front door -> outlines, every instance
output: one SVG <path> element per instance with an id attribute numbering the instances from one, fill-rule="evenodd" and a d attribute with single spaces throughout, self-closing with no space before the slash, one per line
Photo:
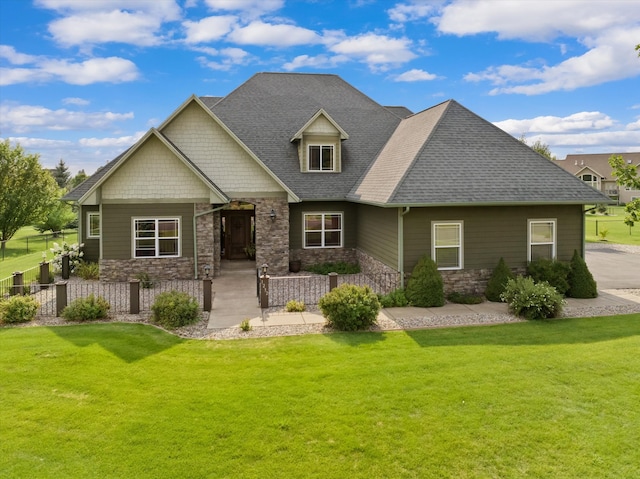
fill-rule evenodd
<path id="1" fill-rule="evenodd" d="M 253 215 L 253 211 L 226 211 L 223 213 L 224 225 L 225 258 L 232 260 L 248 258 L 245 248 L 249 246 L 252 241 L 251 220 Z"/>

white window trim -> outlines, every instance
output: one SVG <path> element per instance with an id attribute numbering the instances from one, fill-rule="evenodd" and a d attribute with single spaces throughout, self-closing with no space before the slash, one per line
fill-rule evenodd
<path id="1" fill-rule="evenodd" d="M 314 173 L 325 173 L 336 172 L 336 161 L 337 145 L 333 143 L 307 143 L 307 172 Z M 322 154 L 322 147 L 332 147 L 333 151 L 332 169 L 322 169 L 322 156 L 320 159 L 320 170 L 312 169 L 310 164 L 311 160 L 311 156 L 310 151 L 311 147 L 320 147 L 320 151 Z"/>
<path id="2" fill-rule="evenodd" d="M 438 267 L 437 270 L 460 270 L 464 269 L 464 222 L 461 220 L 451 220 L 447 221 L 431 221 L 431 256 L 434 262 L 436 262 L 436 249 L 446 247 L 436 247 L 436 229 L 438 225 L 458 225 L 460 230 L 460 244 L 457 246 L 458 250 L 458 262 L 459 266 L 455 267 Z M 453 248 L 452 246 L 448 246 L 445 248 Z"/>
<path id="3" fill-rule="evenodd" d="M 303 212 L 302 233 L 302 239 L 303 249 L 334 249 L 343 247 L 344 231 L 344 212 L 326 212 Z M 333 245 L 325 246 L 325 231 L 337 231 L 335 230 L 324 230 L 324 217 L 327 215 L 340 215 L 340 244 L 335 246 Z M 321 219 L 322 229 L 320 230 L 306 230 L 306 216 L 310 215 L 322 215 L 322 221 Z M 307 246 L 306 241 L 306 233 L 309 232 L 314 232 L 321 231 L 321 246 Z"/>
<path id="4" fill-rule="evenodd" d="M 86 238 L 89 239 L 99 239 L 101 236 L 101 221 L 100 212 L 98 211 L 89 211 L 91 212 L 87 212 L 87 224 L 86 222 L 87 227 Z M 98 217 L 99 227 L 99 231 L 98 235 L 93 235 L 91 231 L 91 218 L 92 216 L 96 216 Z"/>
<path id="5" fill-rule="evenodd" d="M 550 223 L 553 225 L 552 238 L 552 242 L 537 243 L 534 245 L 543 245 L 552 244 L 552 260 L 556 260 L 557 254 L 557 219 L 553 218 L 547 218 L 545 219 L 528 219 L 527 232 L 527 261 L 530 262 L 533 260 L 531 255 L 532 251 L 532 225 L 539 223 Z"/>
<path id="6" fill-rule="evenodd" d="M 132 258 L 135 259 L 171 258 L 181 257 L 181 217 L 132 217 Z M 153 256 L 136 256 L 136 221 L 155 221 L 155 250 L 156 254 Z M 160 238 L 158 235 L 158 220 L 177 220 L 178 234 L 177 238 L 174 237 L 170 238 L 162 238 L 165 239 L 178 239 L 178 251 L 176 255 L 159 255 L 159 242 Z"/>

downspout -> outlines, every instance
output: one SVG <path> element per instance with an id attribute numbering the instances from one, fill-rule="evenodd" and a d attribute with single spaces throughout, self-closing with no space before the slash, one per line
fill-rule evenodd
<path id="1" fill-rule="evenodd" d="M 226 205 L 219 207 L 199 213 L 195 213 L 193 217 L 193 230 L 194 252 L 194 275 L 195 279 L 198 279 L 198 265 L 197 242 L 197 230 L 196 226 L 197 218 L 201 216 L 219 211 L 226 208 L 228 206 Z"/>
<path id="2" fill-rule="evenodd" d="M 405 276 L 404 267 L 404 216 L 410 211 L 411 207 L 405 206 L 403 212 L 399 207 L 398 212 L 399 212 L 398 219 L 398 269 L 401 275 L 401 287 L 405 288 L 404 281 Z"/>

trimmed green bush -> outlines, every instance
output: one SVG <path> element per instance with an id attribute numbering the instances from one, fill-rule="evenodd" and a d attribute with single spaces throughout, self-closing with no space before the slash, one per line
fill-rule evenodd
<path id="1" fill-rule="evenodd" d="M 75 273 L 83 279 L 88 280 L 96 280 L 100 278 L 100 273 L 99 264 L 94 262 L 87 262 L 81 261 L 76 268 Z"/>
<path id="2" fill-rule="evenodd" d="M 39 304 L 32 296 L 23 296 L 19 295 L 17 296 L 13 296 L 6 300 L 0 300 L 0 323 L 12 324 L 32 321 L 36 316 Z"/>
<path id="3" fill-rule="evenodd" d="M 501 257 L 488 282 L 485 292 L 485 296 L 489 301 L 496 302 L 501 302 L 501 295 L 504 291 L 507 283 L 510 279 L 514 279 L 514 275 L 510 268 L 507 265 L 503 258 Z"/>
<path id="4" fill-rule="evenodd" d="M 376 323 L 381 306 L 376 295 L 369 286 L 358 286 L 350 284 L 342 284 L 320 298 L 318 305 L 329 326 L 344 331 L 353 331 L 367 328 Z"/>
<path id="5" fill-rule="evenodd" d="M 565 295 L 569 287 L 568 277 L 570 270 L 569 264 L 563 262 L 546 259 L 538 259 L 529 263 L 527 267 L 527 275 L 531 277 L 536 283 L 543 282 L 547 282 L 557 290 L 561 295 Z"/>
<path id="6" fill-rule="evenodd" d="M 288 312 L 301 312 L 305 311 L 306 308 L 304 302 L 299 301 L 295 300 L 291 300 L 286 303 L 285 310 Z"/>
<path id="7" fill-rule="evenodd" d="M 578 253 L 575 249 L 570 264 L 570 271 L 568 277 L 569 288 L 566 295 L 573 298 L 594 298 L 598 296 L 597 285 L 584 260 Z"/>
<path id="8" fill-rule="evenodd" d="M 361 272 L 360 267 L 358 264 L 342 262 L 335 263 L 326 263 L 311 265 L 305 268 L 308 271 L 313 273 L 326 275 L 332 272 L 340 274 L 356 274 Z"/>
<path id="9" fill-rule="evenodd" d="M 442 277 L 440 273 L 437 269 L 437 265 L 428 255 L 424 255 L 413 269 L 411 276 L 407 283 L 405 293 L 408 300 L 413 306 L 422 307 L 439 307 L 445 305 L 444 286 Z"/>
<path id="10" fill-rule="evenodd" d="M 503 300 L 508 303 L 510 311 L 515 314 L 529 320 L 552 318 L 558 316 L 562 309 L 564 302 L 562 295 L 556 291 L 554 287 L 545 282 L 536 283 L 531 277 L 518 276 L 517 278 L 509 280 L 502 296 Z"/>
<path id="11" fill-rule="evenodd" d="M 385 295 L 379 295 L 378 298 L 383 308 L 400 307 L 404 307 L 409 305 L 409 302 L 406 296 L 404 288 L 399 288 Z"/>
<path id="12" fill-rule="evenodd" d="M 484 302 L 484 298 L 481 296 L 470 294 L 466 294 L 457 292 L 453 292 L 446 296 L 449 302 L 460 304 L 479 304 Z"/>
<path id="13" fill-rule="evenodd" d="M 186 293 L 177 291 L 170 291 L 159 294 L 156 298 L 152 308 L 153 315 L 152 322 L 168 329 L 173 329 L 197 322 L 201 318 L 199 305 L 195 299 Z"/>
<path id="14" fill-rule="evenodd" d="M 68 321 L 90 321 L 107 318 L 110 308 L 110 304 L 102 297 L 92 294 L 85 298 L 79 298 L 70 303 L 67 307 L 64 308 L 61 314 L 64 319 Z"/>

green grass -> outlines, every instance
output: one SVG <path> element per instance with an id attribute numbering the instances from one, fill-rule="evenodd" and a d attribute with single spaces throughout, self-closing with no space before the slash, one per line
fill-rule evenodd
<path id="1" fill-rule="evenodd" d="M 640 478 L 640 450 L 636 444 L 640 427 L 640 314 L 491 326 L 380 333 L 358 333 L 231 341 L 182 340 L 146 325 L 122 324 L 0 329 L 0 404 L 2 419 L 0 450 L 0 477 L 272 478 Z"/>
<path id="2" fill-rule="evenodd" d="M 34 227 L 26 227 L 19 230 L 12 239 L 7 242 L 4 254 L 4 260 L 1 252 L 0 255 L 0 279 L 11 276 L 14 271 L 23 271 L 36 266 L 42 261 L 42 253 L 46 251 L 48 260 L 54 258 L 49 249 L 53 247 L 54 242 L 61 244 L 63 241 L 62 237 L 52 238 L 52 234 L 48 234 L 48 241 Z M 77 230 L 65 231 L 64 241 L 68 243 L 77 243 Z"/>
<path id="3" fill-rule="evenodd" d="M 631 228 L 624 223 L 625 214 L 624 207 L 608 207 L 608 215 L 594 214 L 586 213 L 586 242 L 602 242 L 602 238 L 599 234 L 603 229 L 607 230 L 606 242 L 611 243 L 635 245 L 640 245 L 640 225 L 638 224 Z"/>

